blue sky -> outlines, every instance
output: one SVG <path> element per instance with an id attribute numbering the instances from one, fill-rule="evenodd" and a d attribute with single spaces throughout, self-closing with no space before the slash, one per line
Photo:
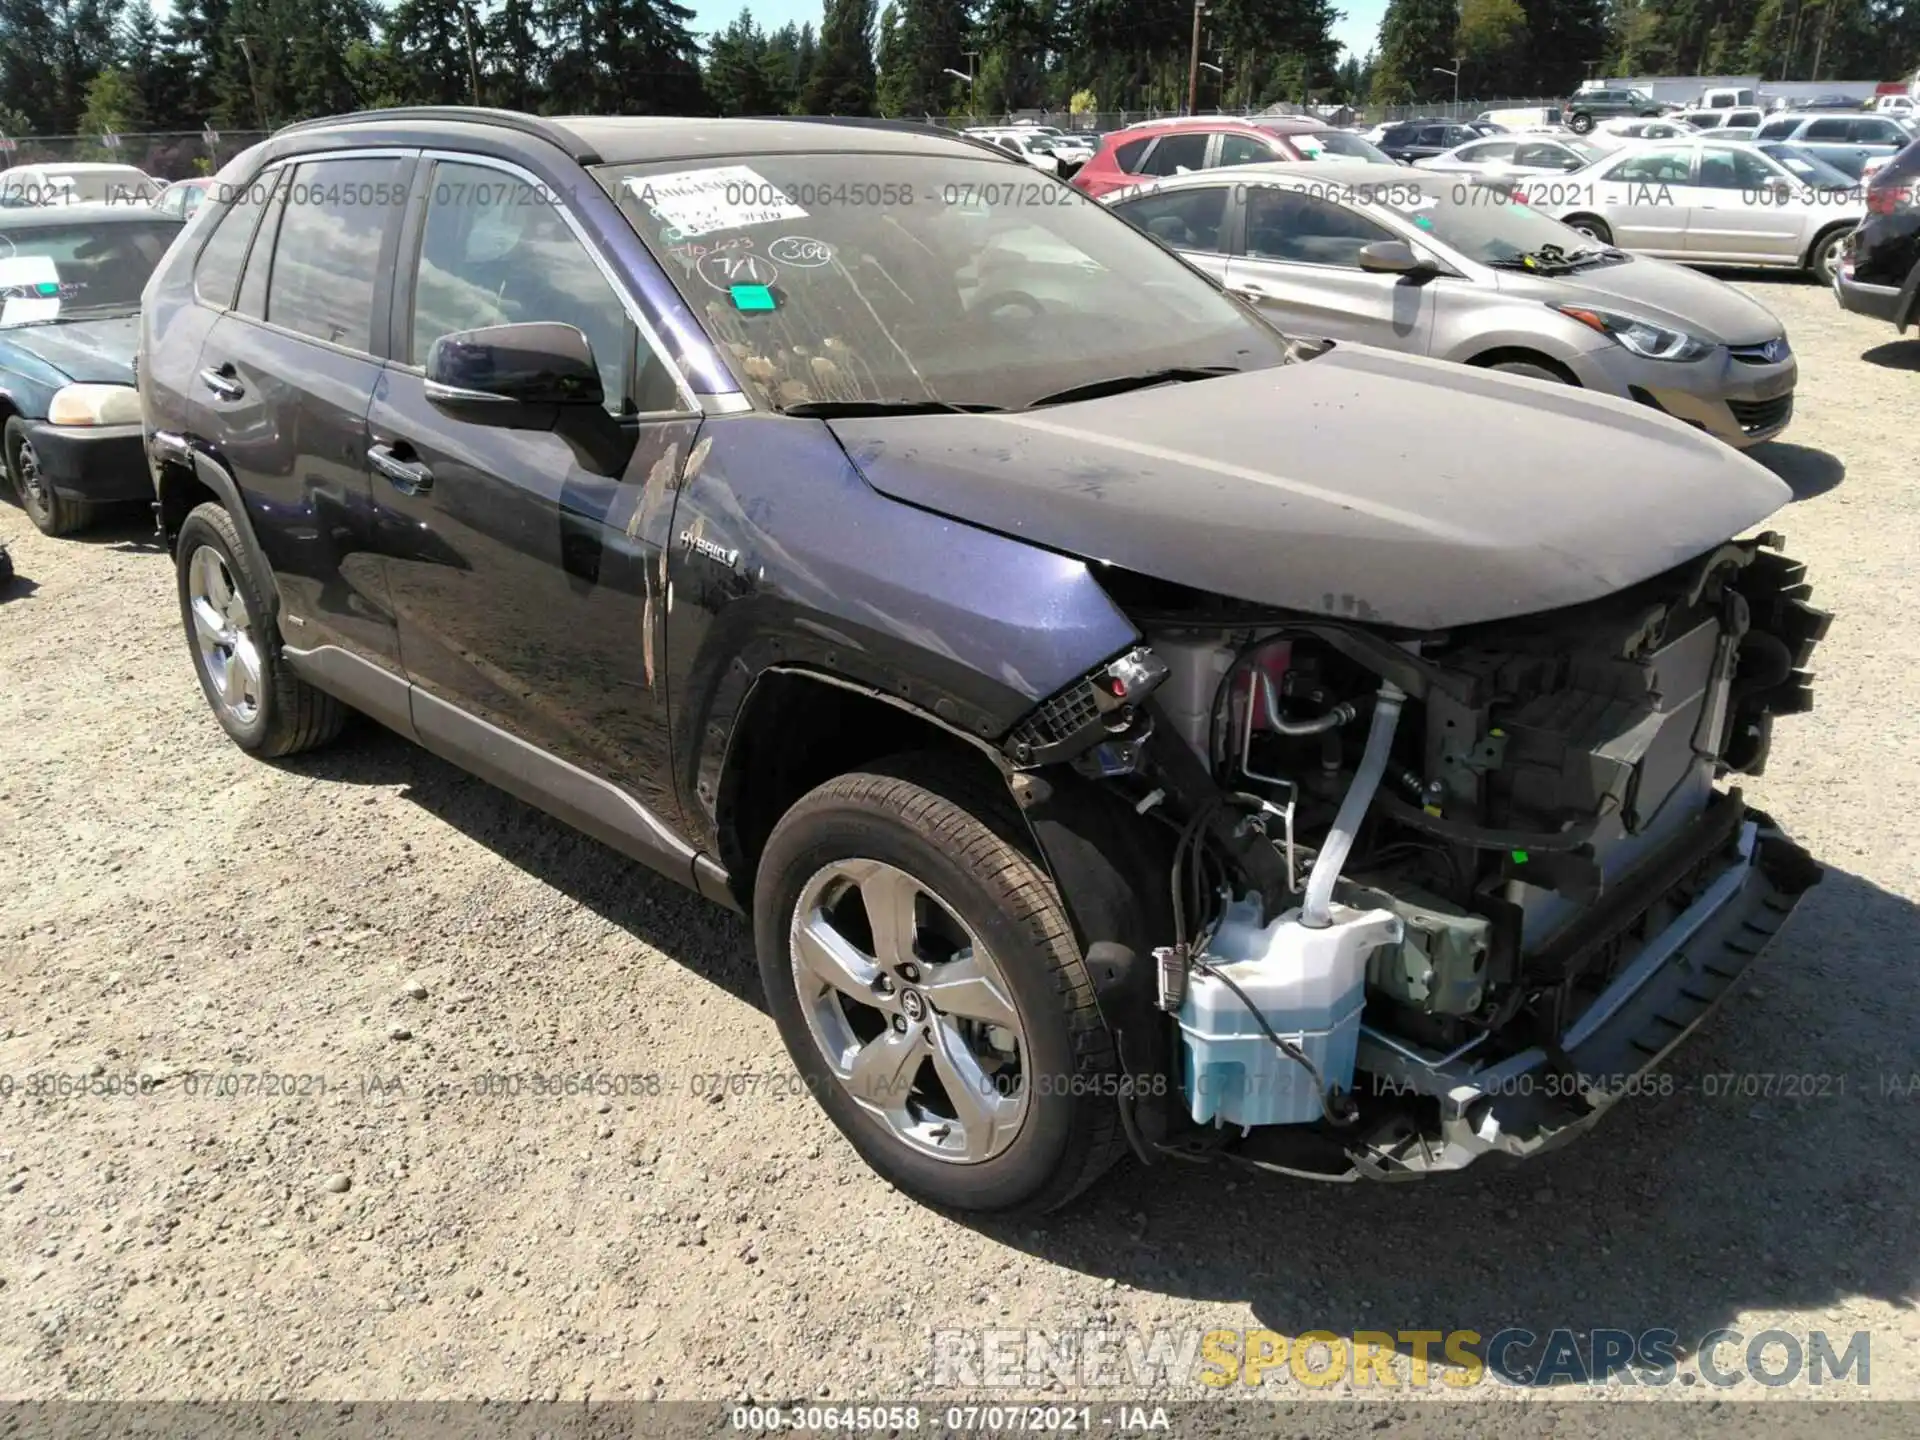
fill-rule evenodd
<path id="1" fill-rule="evenodd" d="M 1342 0 L 1340 6 L 1346 17 L 1334 27 L 1334 36 L 1357 56 L 1362 57 L 1374 46 L 1387 0 Z M 758 24 L 765 28 L 776 29 L 790 22 L 819 24 L 823 7 L 822 0 L 759 0 L 750 7 Z M 742 0 L 681 0 L 695 10 L 695 33 L 708 34 L 723 28 L 737 16 L 742 6 Z"/>

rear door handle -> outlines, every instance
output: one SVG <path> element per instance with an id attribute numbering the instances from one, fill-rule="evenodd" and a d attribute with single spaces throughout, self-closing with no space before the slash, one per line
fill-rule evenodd
<path id="1" fill-rule="evenodd" d="M 403 448 L 412 453 L 403 443 L 397 446 L 379 442 L 366 451 L 369 464 L 384 477 L 402 494 L 415 495 L 431 490 L 433 478 L 430 468 L 423 463 L 405 458 L 400 452 Z"/>
<path id="2" fill-rule="evenodd" d="M 229 362 L 217 368 L 209 368 L 201 370 L 198 377 L 202 384 L 222 399 L 231 401 L 244 398 L 245 388 L 235 377 L 235 367 Z"/>
<path id="3" fill-rule="evenodd" d="M 1239 282 L 1229 287 L 1234 293 L 1251 298 L 1265 298 L 1269 293 L 1266 288 L 1256 283 L 1248 282 Z"/>

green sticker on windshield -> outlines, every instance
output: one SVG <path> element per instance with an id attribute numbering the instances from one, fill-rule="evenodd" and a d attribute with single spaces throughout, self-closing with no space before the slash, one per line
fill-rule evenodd
<path id="1" fill-rule="evenodd" d="M 777 308 L 777 302 L 769 286 L 762 284 L 735 284 L 730 287 L 730 297 L 737 310 L 744 312 L 771 312 Z"/>
<path id="2" fill-rule="evenodd" d="M 1433 228 L 1433 222 L 1430 217 L 1422 215 L 1414 217 L 1414 223 L 1421 228 L 1429 230 Z"/>
<path id="3" fill-rule="evenodd" d="M 57 282 L 42 282 L 35 286 L 36 294 L 45 297 L 54 297 L 59 295 L 60 287 Z"/>

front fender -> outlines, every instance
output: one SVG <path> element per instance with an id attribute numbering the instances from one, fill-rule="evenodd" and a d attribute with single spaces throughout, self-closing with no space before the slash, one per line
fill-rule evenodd
<path id="1" fill-rule="evenodd" d="M 754 681 L 774 666 L 801 668 L 844 679 L 914 706 L 950 728 L 981 739 L 998 738 L 1040 701 L 1138 642 L 1138 632 L 1102 589 L 1087 563 L 885 498 L 865 483 L 823 422 L 767 415 L 710 418 L 679 480 L 666 567 L 666 656 L 673 759 L 682 812 L 699 833 L 694 843 L 710 850 L 715 839 L 719 776 Z"/>

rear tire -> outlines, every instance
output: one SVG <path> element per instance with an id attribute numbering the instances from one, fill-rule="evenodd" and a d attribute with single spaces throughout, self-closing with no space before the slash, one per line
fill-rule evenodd
<path id="1" fill-rule="evenodd" d="M 1824 287 L 1830 289 L 1834 287 L 1844 245 L 1855 226 L 1849 224 L 1832 228 L 1817 237 L 1809 253 L 1808 273 Z"/>
<path id="2" fill-rule="evenodd" d="M 58 496 L 44 474 L 28 434 L 26 422 L 18 416 L 6 421 L 3 444 L 6 470 L 20 503 L 35 527 L 48 536 L 57 537 L 74 533 L 89 526 L 96 519 L 97 505 Z"/>
<path id="3" fill-rule="evenodd" d="M 1574 133 L 1583 135 L 1592 131 L 1595 125 L 1595 121 L 1592 115 L 1583 112 L 1574 114 L 1569 121 L 1569 127 Z"/>
<path id="4" fill-rule="evenodd" d="M 194 508 L 180 528 L 176 549 L 177 584 L 183 622 L 203 692 L 224 730 L 244 750 L 265 759 L 286 756 L 317 747 L 336 737 L 349 712 L 337 699 L 309 685 L 292 672 L 280 655 L 280 637 L 264 598 L 268 577 L 254 575 L 247 565 L 235 522 L 223 506 L 209 502 Z"/>
<path id="5" fill-rule="evenodd" d="M 1064 1205 L 1097 1179 L 1123 1151 L 1112 1043 L 1096 1007 L 1091 980 L 1054 887 L 1021 838 L 1021 823 L 1004 797 L 945 756 L 914 754 L 829 780 L 798 801 L 777 824 L 759 862 L 754 895 L 756 950 L 771 1013 L 810 1092 L 870 1166 L 898 1188 L 928 1203 L 960 1210 L 1046 1212 Z"/>
<path id="6" fill-rule="evenodd" d="M 1613 241 L 1612 232 L 1605 222 L 1597 217 L 1588 215 L 1575 215 L 1562 222 L 1576 231 L 1604 245 L 1611 245 Z"/>

